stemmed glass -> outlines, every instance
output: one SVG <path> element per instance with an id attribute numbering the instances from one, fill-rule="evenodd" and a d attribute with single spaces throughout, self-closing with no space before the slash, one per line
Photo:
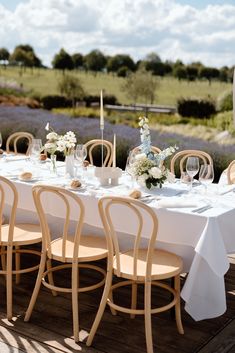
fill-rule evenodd
<path id="1" fill-rule="evenodd" d="M 214 172 L 213 165 L 209 164 L 203 164 L 202 166 L 201 164 L 199 175 L 199 180 L 205 187 L 205 195 L 207 192 L 207 186 L 213 182 L 214 176 Z"/>
<path id="2" fill-rule="evenodd" d="M 78 144 L 76 147 L 74 155 L 74 159 L 76 171 L 76 177 L 78 172 L 78 167 L 82 167 L 83 165 L 83 163 L 87 156 L 87 148 L 82 144 Z"/>
<path id="3" fill-rule="evenodd" d="M 187 174 L 190 176 L 191 180 L 190 187 L 190 191 L 192 190 L 193 178 L 198 172 L 199 170 L 199 158 L 197 157 L 192 157 L 192 156 L 187 158 L 186 167 Z"/>
<path id="4" fill-rule="evenodd" d="M 132 173 L 132 166 L 135 161 L 137 153 L 138 154 L 142 152 L 138 151 L 132 151 L 134 150 L 130 151 L 128 156 L 127 159 L 126 163 L 125 172 L 131 176 L 131 186 L 133 189 L 134 185 L 134 181 L 135 179 Z"/>
<path id="5" fill-rule="evenodd" d="M 31 161 L 34 163 L 38 161 L 39 161 L 39 156 L 42 150 L 42 143 L 41 139 L 33 139 L 29 147 L 29 151 L 28 153 Z"/>

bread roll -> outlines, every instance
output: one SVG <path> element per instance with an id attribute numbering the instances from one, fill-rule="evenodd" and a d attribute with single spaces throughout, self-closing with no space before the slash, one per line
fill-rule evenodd
<path id="1" fill-rule="evenodd" d="M 31 180 L 32 178 L 32 173 L 30 172 L 24 172 L 20 174 L 19 178 L 22 180 Z"/>
<path id="2" fill-rule="evenodd" d="M 79 188 L 81 186 L 81 182 L 78 180 L 75 179 L 71 181 L 70 186 L 72 188 Z"/>
<path id="3" fill-rule="evenodd" d="M 45 161 L 47 159 L 47 155 L 43 153 L 42 152 L 39 156 L 39 160 L 41 161 Z"/>
<path id="4" fill-rule="evenodd" d="M 129 193 L 129 197 L 136 199 L 139 199 L 141 196 L 141 192 L 138 190 L 134 190 Z"/>
<path id="5" fill-rule="evenodd" d="M 83 163 L 83 167 L 88 167 L 90 163 L 88 162 L 90 161 L 85 160 Z"/>

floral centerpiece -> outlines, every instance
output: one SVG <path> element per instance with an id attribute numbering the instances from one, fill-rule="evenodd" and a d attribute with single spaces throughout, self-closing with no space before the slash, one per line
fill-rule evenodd
<path id="1" fill-rule="evenodd" d="M 141 139 L 140 153 L 136 155 L 134 161 L 131 166 L 131 173 L 136 179 L 139 185 L 146 187 L 150 189 L 154 187 L 159 187 L 161 188 L 165 181 L 173 182 L 175 177 L 164 165 L 164 161 L 176 151 L 177 147 L 169 147 L 165 149 L 158 153 L 151 152 L 151 138 L 148 123 L 148 119 L 145 117 L 140 117 L 139 122 Z"/>
<path id="2" fill-rule="evenodd" d="M 53 168 L 55 172 L 55 164 L 56 158 L 55 153 L 57 152 L 61 152 L 65 155 L 65 159 L 70 156 L 72 156 L 73 158 L 74 149 L 77 141 L 74 132 L 70 131 L 66 132 L 63 136 L 58 134 L 51 128 L 49 123 L 48 122 L 45 128 L 48 132 L 46 136 L 47 140 L 44 146 L 43 145 L 43 150 L 51 155 L 51 159 L 53 164 Z"/>

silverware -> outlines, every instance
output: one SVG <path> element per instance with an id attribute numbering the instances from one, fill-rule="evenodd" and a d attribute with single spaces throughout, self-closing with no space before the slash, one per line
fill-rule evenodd
<path id="1" fill-rule="evenodd" d="M 205 205 L 205 206 L 198 208 L 195 209 L 191 211 L 194 213 L 199 213 L 199 214 L 204 212 L 212 208 L 212 206 L 210 205 Z"/>

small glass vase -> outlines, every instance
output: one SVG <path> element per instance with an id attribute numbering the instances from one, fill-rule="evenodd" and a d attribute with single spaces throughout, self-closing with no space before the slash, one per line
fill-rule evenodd
<path id="1" fill-rule="evenodd" d="M 57 168 L 56 164 L 57 156 L 53 154 L 50 156 L 50 172 L 55 175 L 57 174 Z"/>
<path id="2" fill-rule="evenodd" d="M 71 176 L 69 177 L 74 177 L 74 154 L 70 154 L 66 156 L 65 157 L 65 174 Z"/>

